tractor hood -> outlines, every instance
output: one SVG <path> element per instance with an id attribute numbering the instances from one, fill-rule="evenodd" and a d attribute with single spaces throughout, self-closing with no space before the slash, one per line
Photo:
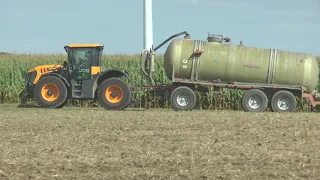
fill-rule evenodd
<path id="1" fill-rule="evenodd" d="M 42 71 L 42 73 L 46 72 L 50 72 L 55 70 L 58 69 L 62 68 L 63 66 L 59 64 L 53 64 L 49 65 L 43 65 L 37 66 L 28 70 L 28 72 L 39 71 L 37 70 Z"/>
<path id="2" fill-rule="evenodd" d="M 42 75 L 45 74 L 52 72 L 54 72 L 61 68 L 63 68 L 63 66 L 58 64 L 54 64 L 50 65 L 43 65 L 37 66 L 28 70 L 28 81 L 30 81 L 30 83 L 36 84 Z"/>

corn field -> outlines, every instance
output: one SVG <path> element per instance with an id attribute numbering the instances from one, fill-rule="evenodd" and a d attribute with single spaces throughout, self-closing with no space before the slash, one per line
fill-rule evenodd
<path id="1" fill-rule="evenodd" d="M 0 55 L 0 103 L 20 103 L 19 95 L 24 87 L 24 73 L 29 69 L 38 65 L 51 64 L 61 64 L 65 61 L 67 61 L 67 56 L 62 54 L 50 55 L 44 55 L 38 54 L 29 55 L 23 54 L 19 55 L 15 54 L 8 54 L 4 53 Z M 129 73 L 131 86 L 150 85 L 140 70 L 140 55 L 135 55 L 118 54 L 114 55 L 104 55 L 102 59 L 102 70 L 114 69 L 125 70 Z M 225 89 L 224 88 L 220 94 L 206 93 L 197 93 L 198 99 L 196 109 L 224 109 L 241 110 L 240 100 L 243 93 L 241 90 Z M 148 89 L 142 89 L 134 92 L 134 100 L 133 107 L 152 108 L 162 107 L 163 108 L 170 108 L 169 102 L 160 102 L 159 98 L 155 97 Z M 166 76 L 163 66 L 163 56 L 157 55 L 155 58 L 155 67 L 154 80 L 157 85 L 161 85 L 170 84 L 170 80 Z M 69 100 L 67 106 L 92 107 L 100 107 L 98 101 L 89 101 Z M 304 100 L 298 99 L 299 110 L 305 111 L 310 109 L 310 105 Z"/>

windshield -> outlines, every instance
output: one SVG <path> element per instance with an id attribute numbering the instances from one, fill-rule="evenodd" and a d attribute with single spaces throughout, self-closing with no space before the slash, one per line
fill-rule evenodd
<path id="1" fill-rule="evenodd" d="M 74 49 L 72 55 L 72 63 L 74 68 L 78 68 L 80 66 L 90 66 L 91 58 L 92 58 L 91 55 L 91 49 L 89 48 L 80 48 L 78 49 Z"/>

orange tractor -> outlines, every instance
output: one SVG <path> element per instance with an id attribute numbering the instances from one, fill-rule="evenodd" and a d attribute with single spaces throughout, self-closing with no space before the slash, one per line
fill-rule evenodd
<path id="1" fill-rule="evenodd" d="M 104 46 L 100 44 L 71 44 L 64 47 L 68 57 L 68 62 L 64 61 L 63 65 L 43 65 L 37 66 L 29 70 L 26 74 L 26 81 L 22 99 L 23 102 L 28 98 L 34 98 L 39 105 L 44 108 L 62 108 L 68 101 L 68 99 L 84 99 L 98 100 L 105 109 L 112 110 L 121 110 L 126 108 L 129 104 L 131 100 L 131 90 L 126 80 L 129 80 L 128 73 L 122 70 L 108 70 L 101 73 L 101 61 Z"/>

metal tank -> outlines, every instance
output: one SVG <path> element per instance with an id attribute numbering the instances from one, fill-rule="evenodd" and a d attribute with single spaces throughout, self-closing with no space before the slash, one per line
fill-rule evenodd
<path id="1" fill-rule="evenodd" d="M 207 41 L 184 39 L 174 39 L 168 46 L 164 56 L 164 65 L 165 71 L 169 79 L 178 78 L 196 81 L 225 82 L 236 82 L 259 83 L 271 84 L 292 85 L 300 85 L 306 88 L 308 93 L 312 93 L 315 89 L 318 83 L 319 70 L 317 60 L 311 54 L 283 51 L 283 50 L 248 47 L 242 45 L 222 44 L 223 40 L 231 40 L 220 36 L 209 36 Z M 197 50 L 201 54 L 194 54 Z"/>

